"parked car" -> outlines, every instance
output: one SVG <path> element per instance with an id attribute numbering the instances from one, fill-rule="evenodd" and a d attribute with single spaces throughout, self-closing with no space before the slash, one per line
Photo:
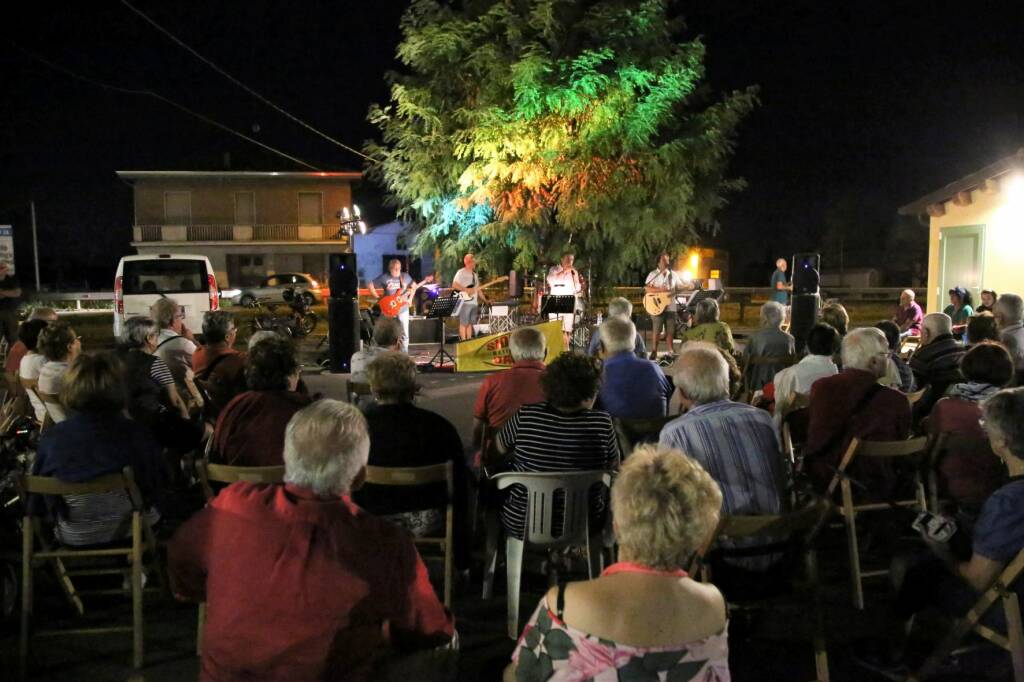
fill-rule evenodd
<path id="1" fill-rule="evenodd" d="M 312 275 L 305 273 L 277 273 L 267 277 L 258 285 L 254 287 L 244 287 L 232 293 L 230 299 L 234 303 L 249 307 L 253 306 L 257 301 L 265 303 L 285 303 L 283 292 L 287 289 L 291 289 L 302 295 L 308 305 L 315 305 L 324 299 L 326 292 Z"/>
<path id="2" fill-rule="evenodd" d="M 184 309 L 186 326 L 193 330 L 201 330 L 204 312 L 219 309 L 219 293 L 213 269 L 207 256 L 182 254 L 143 254 L 122 257 L 117 268 L 114 283 L 114 335 L 119 338 L 126 318 L 141 315 L 149 315 L 150 307 L 161 297 L 174 298 Z"/>

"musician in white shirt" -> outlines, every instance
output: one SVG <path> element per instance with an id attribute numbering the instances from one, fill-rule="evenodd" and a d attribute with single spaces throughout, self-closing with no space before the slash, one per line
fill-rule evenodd
<path id="1" fill-rule="evenodd" d="M 653 340 L 651 359 L 657 359 L 659 340 L 662 327 L 665 329 L 666 343 L 669 354 L 673 353 L 673 345 L 678 307 L 676 297 L 687 286 L 682 276 L 670 268 L 671 259 L 668 253 L 664 252 L 659 255 L 657 268 L 649 273 L 645 281 L 645 294 L 666 293 L 671 296 L 671 301 L 659 315 L 652 316 Z"/>
<path id="2" fill-rule="evenodd" d="M 487 304 L 487 299 L 479 288 L 479 279 L 475 269 L 476 263 L 474 254 L 468 252 L 464 257 L 464 267 L 457 271 L 453 279 L 453 288 L 462 295 L 463 300 L 458 310 L 460 340 L 467 340 L 473 337 L 474 326 L 479 318 L 479 304 Z"/>
<path id="3" fill-rule="evenodd" d="M 574 255 L 570 253 L 565 253 L 562 258 L 560 263 L 549 269 L 546 279 L 549 295 L 560 296 L 566 296 L 571 295 L 576 297 L 575 308 L 578 309 L 580 305 L 580 296 L 583 290 L 583 282 L 581 277 L 574 267 Z M 574 325 L 574 313 L 567 313 L 557 314 L 553 313 L 548 315 L 549 319 L 561 318 L 562 322 L 565 349 L 569 348 Z"/>

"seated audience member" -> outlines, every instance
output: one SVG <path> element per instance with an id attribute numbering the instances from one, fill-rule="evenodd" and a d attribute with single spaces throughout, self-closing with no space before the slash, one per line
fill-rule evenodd
<path id="1" fill-rule="evenodd" d="M 176 383 L 184 390 L 186 372 L 192 369 L 193 355 L 198 348 L 192 331 L 185 325 L 185 317 L 181 307 L 176 300 L 169 298 L 161 298 L 152 305 L 150 311 L 151 316 L 160 329 L 155 354 L 167 364 Z"/>
<path id="2" fill-rule="evenodd" d="M 619 318 L 610 318 L 601 325 L 599 332 L 604 353 L 603 378 L 599 395 L 600 406 L 614 417 L 623 418 L 653 418 L 666 416 L 673 388 L 660 367 L 653 361 L 637 357 L 633 351 L 633 342 L 636 332 L 634 324 L 630 321 Z"/>
<path id="3" fill-rule="evenodd" d="M 953 552 L 949 543 L 929 542 L 928 546 L 931 551 L 900 562 L 904 565 L 893 574 L 901 578 L 896 585 L 896 597 L 893 603 L 893 618 L 884 641 L 870 657 L 858 656 L 871 669 L 895 670 L 902 662 L 903 651 L 914 615 L 927 608 L 937 607 L 950 616 L 959 619 L 979 598 L 981 593 L 988 590 L 1006 567 L 1024 547 L 1024 388 L 1001 390 L 982 404 L 986 432 L 993 450 L 1005 464 L 1010 476 L 1009 480 L 986 500 L 971 533 L 971 552 Z M 1004 630 L 1003 609 L 998 605 L 981 620 L 984 624 Z M 1020 591 L 1020 581 L 1013 589 Z"/>
<path id="4" fill-rule="evenodd" d="M 203 322 L 204 346 L 197 348 L 193 355 L 192 366 L 196 378 L 203 382 L 207 392 L 209 400 L 204 411 L 204 417 L 213 420 L 230 400 L 246 390 L 245 369 L 247 355 L 233 348 L 237 333 L 232 314 L 226 311 L 219 310 L 205 312 Z"/>
<path id="5" fill-rule="evenodd" d="M 365 410 L 370 440 L 369 465 L 384 467 L 414 467 L 453 462 L 456 483 L 456 505 L 461 508 L 455 526 L 460 527 L 462 522 L 461 503 L 465 498 L 465 463 L 462 442 L 454 426 L 443 416 L 412 404 L 418 390 L 416 364 L 406 353 L 387 351 L 377 355 L 366 370 L 376 402 Z M 369 512 L 400 524 L 418 536 L 443 534 L 446 486 L 442 483 L 422 488 L 398 488 L 368 484 L 353 494 L 354 501 Z"/>
<path id="6" fill-rule="evenodd" d="M 886 375 L 882 378 L 882 383 L 905 393 L 913 392 L 914 388 L 914 380 L 913 373 L 909 365 L 900 355 L 899 350 L 902 338 L 898 328 L 894 322 L 884 320 L 877 323 L 875 327 L 883 332 L 886 338 L 889 350 L 889 360 Z"/>
<path id="7" fill-rule="evenodd" d="M 994 313 L 1000 333 L 1000 341 L 1006 346 L 1014 360 L 1015 368 L 1019 378 L 1024 374 L 1024 299 L 1015 294 L 1003 294 L 998 297 Z"/>
<path id="8" fill-rule="evenodd" d="M 697 302 L 694 318 L 694 326 L 684 332 L 682 336 L 684 341 L 705 341 L 716 345 L 730 353 L 735 352 L 735 345 L 730 327 L 720 320 L 720 311 L 718 303 L 713 299 L 708 298 Z"/>
<path id="9" fill-rule="evenodd" d="M 94 356 L 83 355 L 74 360 L 66 374 L 61 398 L 69 413 L 68 419 L 54 425 L 42 433 L 32 474 L 53 477 L 70 482 L 85 482 L 107 474 L 120 473 L 125 466 L 130 466 L 145 501 L 152 502 L 157 499 L 168 477 L 160 449 L 145 427 L 123 416 L 127 398 L 120 363 L 108 353 Z M 66 496 L 56 507 L 56 536 L 60 542 L 71 545 L 90 545 L 111 542 L 130 535 L 132 506 L 127 493 L 119 492 Z M 152 524 L 160 518 L 155 509 L 149 509 L 145 515 Z"/>
<path id="10" fill-rule="evenodd" d="M 21 336 L 19 328 L 18 340 L 9 348 L 5 361 L 5 378 L 8 384 L 9 393 L 19 394 L 19 371 L 22 360 L 29 350 Z M 58 317 L 55 311 L 51 308 L 38 307 L 33 309 L 26 321 L 22 323 L 21 327 L 30 322 L 41 322 L 45 323 L 56 322 Z M 34 333 L 38 336 L 38 330 Z"/>
<path id="11" fill-rule="evenodd" d="M 59 321 L 48 325 L 40 332 L 37 342 L 37 347 L 47 359 L 40 368 L 37 385 L 39 392 L 48 395 L 57 395 L 61 392 L 64 382 L 64 377 L 70 365 L 81 353 L 81 339 L 67 322 Z"/>
<path id="12" fill-rule="evenodd" d="M 683 568 L 717 528 L 722 496 L 716 484 L 698 464 L 679 451 L 646 445 L 638 447 L 625 462 L 612 487 L 611 499 L 620 561 L 606 568 L 598 579 L 557 585 L 546 593 L 523 632 L 503 680 L 620 680 L 620 670 L 659 671 L 642 678 L 654 680 L 663 672 L 669 680 L 711 682 L 729 680 L 726 603 L 716 587 L 690 579 Z"/>
<path id="13" fill-rule="evenodd" d="M 616 469 L 621 457 L 616 433 L 609 413 L 593 409 L 600 387 L 601 371 L 598 359 L 566 352 L 562 354 L 548 366 L 541 379 L 546 401 L 519 408 L 498 433 L 496 445 L 499 452 L 508 455 L 507 469 L 517 472 L 589 471 Z M 513 486 L 504 500 L 502 519 L 507 534 L 522 539 L 526 512 L 526 492 L 521 486 Z M 605 511 L 605 495 L 595 495 L 591 499 L 591 528 L 601 528 Z"/>
<path id="14" fill-rule="evenodd" d="M 972 315 L 967 322 L 965 338 L 967 345 L 971 346 L 987 340 L 999 342 L 1000 338 L 997 323 L 994 316 L 990 313 Z"/>
<path id="15" fill-rule="evenodd" d="M 923 324 L 920 345 L 910 359 L 910 366 L 914 374 L 915 384 L 918 389 L 926 389 L 926 393 L 914 407 L 915 417 L 920 418 L 927 415 L 937 400 L 943 396 L 949 385 L 962 381 L 959 365 L 965 349 L 953 335 L 951 318 L 946 313 L 931 313 L 925 316 Z"/>
<path id="16" fill-rule="evenodd" d="M 479 390 L 474 407 L 473 434 L 473 445 L 480 448 L 483 443 L 485 427 L 489 427 L 495 434 L 516 411 L 523 405 L 541 402 L 545 399 L 541 379 L 545 369 L 544 360 L 547 354 L 546 337 L 535 327 L 521 327 L 512 332 L 509 338 L 509 348 L 513 362 L 512 367 L 507 370 L 491 373 L 484 379 Z"/>
<path id="17" fill-rule="evenodd" d="M 235 397 L 220 413 L 213 436 L 213 460 L 237 466 L 276 466 L 281 464 L 286 425 L 293 415 L 312 402 L 310 397 L 296 391 L 301 371 L 292 344 L 285 338 L 276 335 L 261 341 L 249 351 L 246 377 L 249 390 Z"/>
<path id="18" fill-rule="evenodd" d="M 401 322 L 396 318 L 381 316 L 374 325 L 373 334 L 373 344 L 363 348 L 352 355 L 350 368 L 352 382 L 367 383 L 366 368 L 378 354 L 390 351 L 402 352 L 404 332 Z"/>
<path id="19" fill-rule="evenodd" d="M 946 396 L 938 401 L 924 423 L 928 432 L 934 435 L 945 433 L 980 440 L 986 437 L 980 425 L 982 402 L 995 394 L 1013 380 L 1013 362 L 1004 346 L 994 342 L 986 341 L 972 347 L 963 356 L 960 367 L 965 381 L 951 386 Z M 966 506 L 977 511 L 980 504 L 1003 482 L 1004 474 L 1001 462 L 987 453 L 971 449 L 962 444 L 947 453 L 937 465 L 946 493 L 962 507 Z"/>
<path id="20" fill-rule="evenodd" d="M 202 435 L 202 429 L 191 421 L 187 407 L 180 395 L 166 363 L 154 354 L 159 334 L 159 330 L 152 318 L 137 316 L 126 319 L 118 353 L 121 362 L 128 393 L 127 411 L 132 418 L 148 427 L 154 437 L 162 446 L 180 454 L 196 448 Z"/>
<path id="21" fill-rule="evenodd" d="M 906 289 L 901 293 L 899 305 L 892 321 L 897 325 L 900 336 L 919 336 L 923 317 L 923 312 L 920 306 L 915 300 L 916 294 L 912 289 Z"/>
<path id="22" fill-rule="evenodd" d="M 821 490 L 827 485 L 853 437 L 867 440 L 899 440 L 909 437 L 911 424 L 910 405 L 904 394 L 877 383 L 885 374 L 889 358 L 889 347 L 884 334 L 877 328 L 860 328 L 849 332 L 843 340 L 841 347 L 843 370 L 835 376 L 820 379 L 812 385 L 808 413 L 808 433 L 804 448 L 804 467 Z M 855 461 L 853 471 L 863 472 L 864 477 L 887 477 L 888 471 L 866 465 Z M 881 487 L 868 487 L 879 494 L 884 494 L 886 480 Z"/>
<path id="23" fill-rule="evenodd" d="M 680 450 L 702 465 L 723 490 L 723 514 L 774 514 L 780 512 L 784 479 L 779 443 L 772 417 L 765 411 L 744 403 L 734 402 L 728 399 L 728 368 L 720 354 L 711 348 L 684 344 L 676 366 L 675 383 L 679 392 L 681 406 L 686 412 L 663 427 L 659 440 L 661 445 Z M 730 564 L 750 570 L 764 570 L 774 562 L 773 556 L 732 559 Z"/>
<path id="24" fill-rule="evenodd" d="M 751 335 L 743 354 L 748 391 L 752 393 L 759 390 L 773 379 L 775 374 L 785 368 L 789 363 L 789 358 L 795 354 L 795 340 L 791 335 L 781 330 L 781 326 L 785 320 L 785 308 L 777 302 L 767 302 L 760 308 L 760 318 L 761 328 Z M 769 359 L 778 358 L 778 362 L 763 362 L 763 364 L 749 364 L 753 358 Z"/>
<path id="25" fill-rule="evenodd" d="M 817 323 L 808 334 L 806 343 L 808 354 L 798 363 L 777 373 L 774 378 L 775 394 L 775 410 L 774 414 L 776 425 L 781 426 L 782 420 L 789 411 L 797 393 L 809 396 L 812 385 L 819 379 L 837 374 L 838 370 L 832 359 L 839 347 L 839 335 L 835 329 L 824 323 Z"/>
<path id="26" fill-rule="evenodd" d="M 17 375 L 20 385 L 24 389 L 36 389 L 41 368 L 46 361 L 46 357 L 37 351 L 39 333 L 49 324 L 43 320 L 29 320 L 21 324 L 18 332 L 19 342 L 26 349 L 18 366 Z M 40 400 L 37 394 L 34 390 L 27 395 L 37 420 L 41 423 L 45 416 L 45 406 Z"/>
<path id="27" fill-rule="evenodd" d="M 258 330 L 251 334 L 247 342 L 247 349 L 250 353 L 256 345 L 264 340 L 281 336 L 272 330 Z"/>
<path id="28" fill-rule="evenodd" d="M 833 301 L 825 304 L 822 308 L 820 314 L 820 321 L 830 325 L 835 328 L 842 339 L 848 332 L 850 317 L 844 306 L 837 302 Z"/>
<path id="29" fill-rule="evenodd" d="M 370 443 L 365 419 L 355 407 L 335 400 L 321 400 L 297 412 L 289 421 L 284 442 L 285 484 L 235 483 L 222 490 L 210 504 L 179 528 L 168 547 L 168 566 L 172 590 L 177 597 L 209 604 L 202 642 L 201 679 L 329 680 L 376 680 L 375 665 L 399 653 L 438 647 L 452 640 L 454 623 L 435 595 L 426 570 L 407 532 L 358 508 L 349 495 L 363 481 Z"/>
<path id="30" fill-rule="evenodd" d="M 980 298 L 981 302 L 975 309 L 975 314 L 980 314 L 984 312 L 993 313 L 996 302 L 998 298 L 998 294 L 993 290 L 984 289 L 980 293 Z"/>
<path id="31" fill-rule="evenodd" d="M 955 287 L 949 290 L 950 305 L 945 308 L 943 312 L 951 318 L 953 327 L 961 327 L 966 324 L 969 318 L 974 312 L 972 304 L 972 298 L 970 292 L 962 287 Z"/>
<path id="32" fill-rule="evenodd" d="M 607 313 L 609 318 L 616 317 L 632 321 L 632 311 L 633 307 L 629 300 L 623 297 L 617 297 L 610 300 L 607 307 Z M 638 331 L 636 334 L 634 342 L 634 352 L 639 357 L 646 357 L 646 346 L 642 334 Z M 600 350 L 600 334 L 592 334 L 588 345 L 587 354 L 591 356 L 597 356 Z"/>

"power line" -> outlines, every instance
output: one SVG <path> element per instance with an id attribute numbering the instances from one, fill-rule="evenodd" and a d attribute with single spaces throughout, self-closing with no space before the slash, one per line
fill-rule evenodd
<path id="1" fill-rule="evenodd" d="M 77 80 L 108 90 L 125 94 L 139 95 L 151 97 L 163 102 L 187 114 L 296 163 L 316 171 L 321 169 L 251 137 L 233 129 L 151 90 L 127 88 L 109 84 L 75 72 L 61 65 L 55 63 L 9 40 L 14 47 L 29 57 L 51 68 Z"/>
<path id="2" fill-rule="evenodd" d="M 298 118 L 240 81 L 160 25 L 140 10 L 136 8 L 126 0 L 121 0 L 122 4 L 182 48 L 205 63 L 224 77 L 262 102 L 301 126 L 345 150 L 357 155 L 368 161 L 373 162 L 373 158 L 345 144 Z"/>

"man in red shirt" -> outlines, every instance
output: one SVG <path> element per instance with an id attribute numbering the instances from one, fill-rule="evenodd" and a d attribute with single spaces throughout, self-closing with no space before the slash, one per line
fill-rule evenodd
<path id="1" fill-rule="evenodd" d="M 361 510 L 348 495 L 363 481 L 370 446 L 366 421 L 356 408 L 340 401 L 322 400 L 298 412 L 289 423 L 286 436 L 284 484 L 267 485 L 236 483 L 221 491 L 211 504 L 184 524 L 175 535 L 167 551 L 172 590 L 179 599 L 208 602 L 200 680 L 376 680 L 375 666 L 400 653 L 449 644 L 454 634 L 453 619 L 438 600 L 424 566 L 407 532 Z"/>
<path id="2" fill-rule="evenodd" d="M 490 427 L 493 433 L 497 433 L 507 420 L 523 405 L 545 401 L 545 397 L 540 381 L 545 368 L 544 361 L 547 352 L 546 339 L 536 327 L 524 327 L 516 330 L 509 337 L 509 348 L 514 363 L 510 369 L 497 372 L 486 377 L 479 390 L 474 409 L 474 421 L 473 440 L 474 447 L 482 447 L 485 427 Z"/>
<path id="3" fill-rule="evenodd" d="M 876 328 L 860 328 L 849 332 L 843 339 L 841 348 L 843 371 L 836 375 L 819 379 L 812 385 L 808 413 L 809 421 L 804 460 L 805 466 L 815 483 L 823 490 L 828 483 L 853 437 L 869 440 L 900 440 L 908 437 L 911 426 L 910 402 L 903 393 L 878 384 L 878 379 L 886 374 L 889 349 L 884 333 Z M 866 477 L 885 476 L 886 472 L 865 469 L 864 463 L 854 463 L 854 467 Z M 874 490 L 877 494 L 885 495 L 885 490 Z"/>

